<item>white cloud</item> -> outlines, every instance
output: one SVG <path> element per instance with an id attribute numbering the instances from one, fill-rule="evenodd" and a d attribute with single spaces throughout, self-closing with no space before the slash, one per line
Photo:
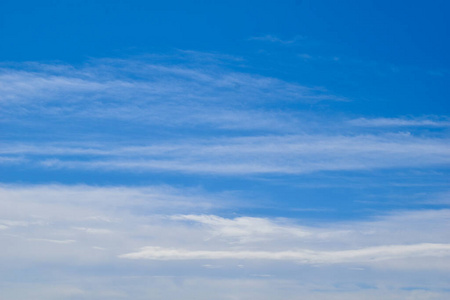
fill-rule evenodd
<path id="1" fill-rule="evenodd" d="M 285 224 L 280 220 L 277 222 L 263 218 L 247 217 L 240 217 L 233 219 L 222 218 L 222 217 L 211 215 L 178 215 L 170 217 L 174 220 L 189 221 L 194 221 L 206 226 L 214 237 L 235 238 L 242 243 L 242 242 L 271 240 L 275 237 L 280 237 L 282 236 L 287 238 L 290 236 L 297 237 L 306 237 L 311 235 L 311 233 L 301 227 L 290 224 Z"/>
<path id="2" fill-rule="evenodd" d="M 202 249 L 209 256 L 233 256 L 236 251 L 245 256 L 257 255 L 265 257 L 290 256 L 317 262 L 348 261 L 351 256 L 364 261 L 373 255 L 384 259 L 391 251 L 396 259 L 409 253 L 414 256 L 426 255 L 447 249 L 450 210 L 430 210 L 415 212 L 397 212 L 368 221 L 361 221 L 330 223 L 325 226 L 298 225 L 296 219 L 260 218 L 245 216 L 226 218 L 219 215 L 203 214 L 209 210 L 217 211 L 232 204 L 236 205 L 235 200 L 219 194 L 208 194 L 199 190 L 188 189 L 183 190 L 166 187 L 149 187 L 133 188 L 47 185 L 37 186 L 21 186 L 14 185 L 0 187 L 0 224 L 4 226 L 0 240 L 10 245 L 11 255 L 27 254 L 30 259 L 36 255 L 41 259 L 52 260 L 52 255 L 68 257 L 91 255 L 83 249 L 98 247 L 106 249 L 104 259 L 111 259 L 115 255 L 134 252 L 138 249 L 151 245 L 158 248 L 149 248 L 159 255 L 167 249 L 181 249 L 181 255 L 186 252 L 199 258 L 199 253 L 189 249 Z M 48 250 L 45 244 L 70 243 L 71 248 Z M 26 242 L 43 242 L 29 254 Z M 0 254 L 0 260 L 7 258 L 6 253 Z M 95 259 L 103 259 L 98 253 Z M 12 251 L 18 246 L 21 251 Z M 200 214 L 192 214 L 197 210 Z M 299 252 L 295 249 L 304 249 Z"/>
<path id="3" fill-rule="evenodd" d="M 93 228 L 79 227 L 75 227 L 73 228 L 84 232 L 85 232 L 89 234 L 111 234 L 112 232 L 111 230 L 99 228 Z"/>
<path id="4" fill-rule="evenodd" d="M 47 128 L 52 134 L 46 137 L 47 143 L 37 143 L 25 138 L 21 144 L 13 142 L 15 137 L 0 146 L 0 165 L 24 165 L 36 168 L 59 168 L 110 171 L 118 170 L 236 175 L 259 174 L 305 174 L 314 172 L 406 168 L 446 167 L 450 161 L 449 141 L 445 133 L 426 138 L 419 134 L 394 134 L 388 131 L 367 133 L 371 126 L 382 130 L 406 127 L 448 127 L 449 122 L 444 118 L 403 118 L 345 119 L 322 117 L 280 108 L 278 103 L 292 104 L 317 102 L 323 100 L 344 100 L 320 88 L 303 86 L 294 82 L 242 72 L 233 71 L 216 62 L 222 60 L 219 55 L 214 64 L 198 60 L 190 61 L 180 53 L 180 64 L 176 65 L 169 59 L 109 59 L 95 60 L 80 66 L 41 64 L 4 65 L 0 71 L 1 123 L 20 129 L 9 132 L 19 132 L 37 128 Z M 112 120 L 124 125 L 117 128 L 128 128 L 126 133 L 118 133 L 111 129 L 104 130 L 104 120 Z M 88 140 L 96 142 L 68 142 L 68 131 L 73 141 Z M 135 135 L 144 134 L 147 143 Z M 48 130 L 39 130 L 36 137 Z M 279 109 L 272 109 L 274 102 Z"/>
<path id="5" fill-rule="evenodd" d="M 395 259 L 423 257 L 423 256 L 440 257 L 450 256 L 450 244 L 416 244 L 414 245 L 394 245 L 366 248 L 351 250 L 331 251 L 295 250 L 275 252 L 259 251 L 223 251 L 171 249 L 156 247 L 144 247 L 140 251 L 121 255 L 120 258 L 135 259 L 165 260 L 218 260 L 229 259 L 246 260 L 250 259 L 267 260 L 284 260 L 295 261 L 299 263 L 316 264 L 351 263 L 361 263 Z"/>
<path id="6" fill-rule="evenodd" d="M 224 295 L 263 299 L 289 299 L 301 293 L 313 299 L 329 299 L 330 291 L 337 297 L 348 299 L 374 298 L 397 299 L 413 295 L 426 296 L 420 290 L 412 291 L 403 288 L 418 286 L 430 288 L 429 295 L 445 298 L 442 288 L 447 284 L 444 279 L 450 268 L 450 246 L 448 237 L 450 212 L 446 210 L 401 211 L 367 220 L 342 221 L 317 224 L 297 219 L 259 218 L 248 216 L 229 218 L 219 215 L 226 195 L 208 194 L 197 189 L 177 189 L 169 187 L 105 187 L 46 185 L 37 186 L 3 185 L 0 190 L 0 224 L 5 224 L 0 233 L 0 243 L 8 246 L 0 248 L 1 281 L 7 282 L 9 274 L 17 274 L 24 278 L 44 273 L 49 275 L 36 277 L 40 286 L 35 286 L 36 299 L 63 299 L 75 296 L 69 291 L 83 291 L 85 298 L 108 299 L 107 294 L 136 299 L 144 299 L 154 295 L 164 299 L 186 294 L 197 299 L 208 299 L 218 291 L 223 289 Z M 15 297 L 28 298 L 25 290 L 31 288 L 26 280 L 9 284 L 2 292 Z M 195 214 L 195 202 L 208 200 L 217 215 L 201 209 Z M 68 289 L 67 296 L 46 288 L 67 284 L 68 280 L 76 283 Z M 240 284 L 241 293 L 234 293 L 232 287 Z M 193 203 L 181 207 L 176 202 Z M 360 288 L 367 285 L 375 287 L 367 290 Z M 158 289 L 169 294 L 157 294 Z M 113 269 L 118 272 L 103 272 Z M 424 283 L 424 276 L 430 280 Z"/>
<path id="7" fill-rule="evenodd" d="M 5 109 L 2 114 L 12 118 L 14 113 L 19 115 L 36 113 L 55 114 L 66 116 L 87 116 L 99 118 L 128 119 L 138 116 L 142 119 L 151 115 L 154 122 L 158 122 L 158 117 L 165 118 L 163 122 L 174 121 L 170 116 L 162 116 L 161 113 L 183 116 L 185 120 L 191 112 L 205 116 L 212 112 L 217 113 L 224 109 L 229 111 L 238 110 L 243 103 L 256 109 L 261 103 L 284 101 L 291 102 L 315 102 L 323 100 L 342 100 L 342 98 L 329 94 L 322 88 L 308 87 L 274 78 L 247 73 L 237 72 L 206 64 L 190 64 L 176 66 L 167 62 L 163 63 L 134 60 L 104 59 L 93 61 L 80 67 L 36 64 L 32 65 L 18 65 L 0 68 L 0 94 L 2 98 L 0 105 Z M 196 118 L 191 118 L 188 122 L 195 122 Z"/>
<path id="8" fill-rule="evenodd" d="M 446 276 L 450 268 L 450 210 L 400 211 L 363 220 L 316 223 L 306 220 L 231 214 L 229 209 L 241 205 L 237 192 L 209 193 L 201 189 L 165 186 L 0 185 L 0 245 L 0 279 L 3 295 L 10 299 L 62 299 L 66 298 L 113 299 L 212 299 L 297 299 L 299 294 L 306 299 L 381 299 L 448 298 Z M 32 63 L 3 66 L 0 72 L 0 123 L 6 127 L 4 142 L 0 146 L 0 164 L 9 168 L 21 165 L 39 172 L 59 168 L 57 174 L 77 170 L 159 172 L 235 175 L 247 178 L 254 174 L 307 174 L 312 172 L 408 168 L 446 168 L 450 162 L 450 142 L 443 129 L 432 135 L 421 134 L 423 129 L 449 127 L 446 117 L 352 119 L 297 113 L 299 106 L 310 108 L 319 102 L 347 100 L 323 89 L 229 68 L 229 63 L 243 60 L 199 53 L 187 53 L 198 58 L 175 65 L 173 59 L 97 60 L 78 66 Z M 253 39 L 289 45 L 300 39 L 282 40 L 272 35 Z M 436 204 L 447 204 L 445 192 L 442 197 L 430 200 Z M 408 127 L 409 133 L 394 133 L 399 127 Z M 43 284 L 30 284 L 35 279 Z"/>
<path id="9" fill-rule="evenodd" d="M 378 135 L 330 136 L 321 135 L 255 136 L 251 137 L 180 140 L 146 146 L 141 145 L 124 147 L 120 145 L 109 144 L 77 145 L 10 145 L 3 148 L 2 152 L 11 156 L 26 157 L 28 164 L 32 163 L 38 167 L 79 169 L 160 171 L 195 173 L 230 174 L 238 175 L 247 174 L 300 174 L 323 171 L 360 170 L 395 168 L 423 168 L 448 165 L 450 161 L 450 143 L 448 139 L 439 137 L 427 138 L 412 135 L 398 134 Z M 84 159 L 70 158 L 66 155 L 80 156 Z"/>
<path id="10" fill-rule="evenodd" d="M 58 244 L 69 244 L 77 242 L 74 240 L 58 240 L 48 239 L 32 238 L 33 239 L 28 239 L 28 241 L 42 242 L 46 242 Z"/>
<path id="11" fill-rule="evenodd" d="M 123 209 L 121 213 L 126 214 L 134 210 L 144 209 L 162 213 L 190 210 L 206 211 L 214 207 L 220 207 L 228 205 L 227 201 L 221 194 L 209 195 L 199 189 L 189 188 L 181 190 L 169 186 L 131 187 L 116 186 L 104 187 L 81 185 L 68 186 L 64 185 L 0 185 L 0 203 L 2 208 L 0 212 L 0 224 L 11 226 L 25 225 L 29 224 L 38 225 L 45 225 L 47 220 L 56 220 L 61 221 L 68 220 L 87 220 L 92 222 L 113 223 L 119 218 L 115 215 L 107 215 L 119 209 Z M 85 229 L 90 228 L 85 226 L 79 226 Z M 22 209 L 17 209 L 18 205 Z"/>
<path id="12" fill-rule="evenodd" d="M 362 118 L 354 119 L 348 122 L 352 125 L 364 127 L 450 127 L 450 121 L 446 120 L 437 119 L 415 118 L 376 118 L 372 119 Z"/>

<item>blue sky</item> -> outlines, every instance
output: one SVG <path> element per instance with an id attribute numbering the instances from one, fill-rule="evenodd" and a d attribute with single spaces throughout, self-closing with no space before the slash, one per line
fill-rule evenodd
<path id="1" fill-rule="evenodd" d="M 450 273 L 449 206 L 450 136 L 448 11 L 448 1 L 350 1 L 191 1 L 6 1 L 0 3 L 0 269 L 0 294 L 2 299 L 253 299 L 448 299 Z"/>

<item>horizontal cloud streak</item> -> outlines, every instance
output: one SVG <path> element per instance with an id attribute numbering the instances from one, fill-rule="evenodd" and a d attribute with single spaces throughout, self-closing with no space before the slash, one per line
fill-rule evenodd
<path id="1" fill-rule="evenodd" d="M 349 121 L 351 125 L 366 127 L 450 127 L 450 121 L 446 120 L 418 118 L 413 119 L 399 118 L 376 118 L 372 119 L 360 118 Z"/>
<path id="2" fill-rule="evenodd" d="M 174 249 L 168 249 L 156 247 L 146 247 L 137 252 L 120 255 L 119 258 L 136 259 L 165 260 L 190 260 L 194 259 L 206 260 L 229 259 L 251 259 L 274 260 L 286 260 L 295 261 L 299 263 L 308 263 L 313 264 L 322 263 L 329 264 L 338 263 L 365 262 L 405 258 L 429 256 L 441 257 L 444 256 L 450 256 L 450 244 L 417 244 L 415 245 L 397 245 L 366 248 L 354 250 L 335 251 L 323 252 L 307 250 L 297 250 L 276 252 L 256 251 L 198 251 Z"/>
<path id="3" fill-rule="evenodd" d="M 249 38 L 249 40 L 256 41 L 269 42 L 273 43 L 277 43 L 285 45 L 288 45 L 293 44 L 301 40 L 305 39 L 304 37 L 300 36 L 296 36 L 293 38 L 289 40 L 286 39 L 286 40 L 280 38 L 272 35 L 264 35 L 266 36 L 253 37 Z"/>
<path id="4" fill-rule="evenodd" d="M 275 237 L 288 237 L 299 238 L 311 236 L 313 234 L 306 229 L 288 224 L 282 224 L 282 222 L 277 223 L 264 218 L 241 217 L 233 219 L 227 219 L 212 215 L 178 215 L 171 218 L 173 220 L 196 222 L 201 224 L 211 229 L 212 234 L 220 238 L 237 238 L 241 243 L 245 243 L 253 241 L 261 241 L 273 239 Z"/>
<path id="5" fill-rule="evenodd" d="M 174 172 L 227 174 L 298 174 L 322 171 L 357 170 L 392 168 L 415 168 L 439 166 L 447 166 L 450 162 L 450 140 L 442 138 L 425 138 L 402 134 L 390 134 L 392 135 L 334 136 L 309 135 L 301 136 L 272 136 L 184 140 L 145 146 L 139 145 L 135 146 L 105 145 L 94 144 L 90 146 L 81 144 L 55 145 L 5 145 L 0 153 L 5 158 L 2 163 L 26 158 L 27 162 L 39 167 L 110 170 L 168 171 Z"/>

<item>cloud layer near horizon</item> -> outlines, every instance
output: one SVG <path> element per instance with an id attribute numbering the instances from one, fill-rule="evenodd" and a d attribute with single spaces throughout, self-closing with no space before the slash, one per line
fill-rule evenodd
<path id="1" fill-rule="evenodd" d="M 79 295 L 95 297 L 131 297 L 136 289 L 146 288 L 144 294 L 151 293 L 150 288 L 160 288 L 157 278 L 166 278 L 166 286 L 183 282 L 181 290 L 189 289 L 189 282 L 194 279 L 207 285 L 222 284 L 238 276 L 253 281 L 252 286 L 267 285 L 277 289 L 286 284 L 296 286 L 295 290 L 311 294 L 318 285 L 331 288 L 335 286 L 336 292 L 342 293 L 340 276 L 326 279 L 325 274 L 350 272 L 346 279 L 355 278 L 359 284 L 374 285 L 374 290 L 368 294 L 385 292 L 386 296 L 401 295 L 410 284 L 420 285 L 419 281 L 401 281 L 405 273 L 418 272 L 434 279 L 435 295 L 444 295 L 438 290 L 445 287 L 438 278 L 450 270 L 450 247 L 448 238 L 450 211 L 446 210 L 425 210 L 397 212 L 367 220 L 331 222 L 316 224 L 295 218 L 255 217 L 223 217 L 218 215 L 227 203 L 236 207 L 235 199 L 228 199 L 229 195 L 213 194 L 198 190 L 183 190 L 166 186 L 143 187 L 139 188 L 56 185 L 5 185 L 0 188 L 0 200 L 2 207 L 0 214 L 0 242 L 6 246 L 0 252 L 0 262 L 5 270 L 13 271 L 17 266 L 28 266 L 29 272 L 37 272 L 43 265 L 58 267 L 61 279 L 53 279 L 62 290 L 40 291 L 50 299 L 53 292 L 60 297 Z M 98 274 L 89 280 L 103 283 L 94 288 L 85 285 L 65 285 L 61 278 L 83 276 L 85 270 L 106 267 L 120 269 L 124 277 L 120 280 L 108 272 Z M 391 281 L 389 289 L 378 277 L 387 270 L 396 274 L 398 278 Z M 308 269 L 311 285 L 317 275 L 317 282 L 312 285 L 302 286 L 297 283 Z M 346 288 L 350 299 L 362 291 L 356 286 Z M 79 275 L 69 274 L 62 270 L 78 268 Z M 119 280 L 122 284 L 112 287 L 104 281 Z M 5 291 L 23 295 L 10 284 Z M 133 276 L 134 284 L 125 284 L 127 276 Z M 47 276 L 41 280 L 43 284 L 52 278 Z M 207 297 L 207 289 L 199 298 Z M 42 289 L 37 282 L 36 290 Z M 270 299 L 261 294 L 262 299 Z"/>
<path id="2" fill-rule="evenodd" d="M 369 221 L 331 223 L 326 226 L 298 225 L 299 220 L 285 218 L 281 219 L 248 217 L 226 218 L 204 213 L 222 210 L 227 202 L 223 195 L 206 194 L 202 191 L 182 190 L 166 187 L 129 188 L 49 185 L 35 186 L 3 186 L 0 190 L 3 210 L 0 214 L 1 233 L 2 239 L 10 240 L 9 245 L 21 245 L 25 242 L 43 246 L 53 244 L 68 245 L 54 250 L 60 255 L 77 256 L 76 248 L 89 248 L 95 252 L 102 249 L 123 258 L 142 258 L 167 260 L 192 259 L 200 260 L 241 259 L 260 259 L 289 260 L 311 264 L 348 263 L 366 263 L 388 260 L 427 257 L 446 257 L 450 255 L 450 246 L 446 243 L 447 221 L 450 215 L 448 210 L 434 210 L 400 213 Z M 9 249 L 13 257 L 21 253 L 28 253 L 27 249 Z M 180 212 L 197 210 L 200 214 L 179 214 Z M 114 245 L 115 240 L 122 240 L 122 246 Z M 435 228 L 432 237 L 429 232 L 430 228 Z M 394 230 L 401 230 L 402 237 Z M 142 248 L 137 252 L 125 252 Z M 3 259 L 9 259 L 7 254 Z"/>

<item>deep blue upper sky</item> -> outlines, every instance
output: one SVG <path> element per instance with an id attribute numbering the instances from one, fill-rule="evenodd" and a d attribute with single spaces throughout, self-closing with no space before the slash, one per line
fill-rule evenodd
<path id="1" fill-rule="evenodd" d="M 30 60 L 50 60 L 79 61 L 91 57 L 117 56 L 126 53 L 146 53 L 161 49 L 173 48 L 223 52 L 231 54 L 244 54 L 252 49 L 246 41 L 251 37 L 264 36 L 268 34 L 287 40 L 297 36 L 311 39 L 324 54 L 338 55 L 344 53 L 366 60 L 374 60 L 392 64 L 413 65 L 432 69 L 449 67 L 448 14 L 450 4 L 445 0 L 423 1 L 359 1 L 355 0 L 337 1 L 308 1 L 290 0 L 278 2 L 270 1 L 121 1 L 67 1 L 39 1 L 5 0 L 0 3 L 1 25 L 1 60 L 23 61 Z"/>

